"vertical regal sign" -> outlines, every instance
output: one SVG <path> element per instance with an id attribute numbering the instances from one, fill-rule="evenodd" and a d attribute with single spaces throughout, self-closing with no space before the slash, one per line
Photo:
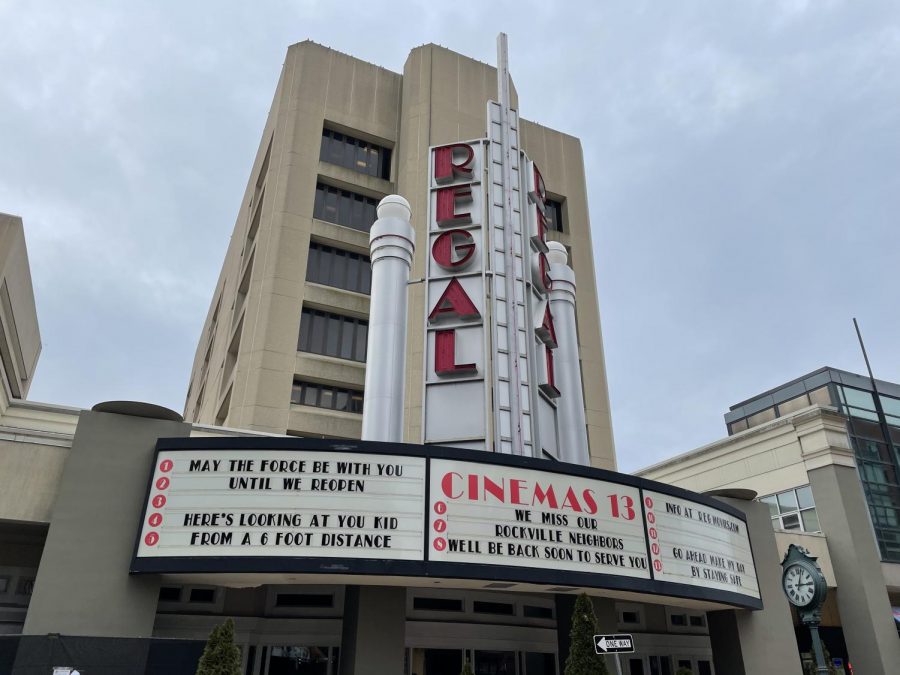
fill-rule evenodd
<path id="1" fill-rule="evenodd" d="M 499 103 L 488 103 L 489 139 L 430 147 L 425 374 L 423 442 L 541 457 L 543 452 L 561 458 L 555 401 L 560 395 L 554 381 L 553 351 L 556 347 L 556 330 L 547 297 L 551 286 L 546 255 L 545 188 L 539 169 L 518 148 L 517 112 L 509 111 L 509 154 L 505 153 L 500 136 L 501 113 Z M 504 186 L 504 161 L 511 155 L 513 159 L 507 191 Z"/>
<path id="2" fill-rule="evenodd" d="M 428 224 L 425 377 L 423 441 L 476 449 L 488 450 L 488 418 L 486 321 L 484 202 L 484 140 L 430 148 Z"/>
<path id="3" fill-rule="evenodd" d="M 499 42 L 498 90 L 501 102 L 487 102 L 487 139 L 430 147 L 427 288 L 423 442 L 527 456 L 569 459 L 576 455 L 561 448 L 554 365 L 557 335 L 549 299 L 552 282 L 546 242 L 546 193 L 541 172 L 520 148 L 519 117 L 510 107 L 505 35 Z"/>

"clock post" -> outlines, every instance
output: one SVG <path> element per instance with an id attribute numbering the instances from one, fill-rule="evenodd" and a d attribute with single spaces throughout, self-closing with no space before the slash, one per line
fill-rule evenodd
<path id="1" fill-rule="evenodd" d="M 821 619 L 821 609 L 827 593 L 827 583 L 815 556 L 813 556 L 804 548 L 791 544 L 788 549 L 781 564 L 783 569 L 782 580 L 782 587 L 789 602 L 796 607 L 802 623 L 809 628 L 817 668 L 815 672 L 827 675 L 829 670 L 826 664 L 818 630 Z"/>

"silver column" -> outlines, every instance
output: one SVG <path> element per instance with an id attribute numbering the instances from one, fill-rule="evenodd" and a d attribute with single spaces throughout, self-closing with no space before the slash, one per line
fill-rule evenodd
<path id="1" fill-rule="evenodd" d="M 587 466 L 590 461 L 580 364 L 575 307 L 575 294 L 576 288 L 574 271 L 567 264 L 568 256 L 564 246 L 558 242 L 548 242 L 549 251 L 547 257 L 550 264 L 549 275 L 552 281 L 550 296 L 550 309 L 553 317 L 558 346 L 553 353 L 555 384 L 561 395 L 557 400 L 560 454 L 560 460 Z"/>
<path id="2" fill-rule="evenodd" d="M 370 230 L 370 253 L 372 273 L 362 432 L 362 440 L 403 442 L 403 423 L 408 305 L 408 284 L 415 245 L 415 233 L 410 223 L 411 211 L 409 203 L 400 195 L 390 195 L 381 200 L 377 209 L 378 218 Z"/>

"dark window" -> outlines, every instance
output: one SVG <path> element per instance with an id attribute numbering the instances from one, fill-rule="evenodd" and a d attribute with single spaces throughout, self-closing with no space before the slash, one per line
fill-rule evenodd
<path id="1" fill-rule="evenodd" d="M 473 606 L 473 612 L 480 613 L 506 615 L 513 615 L 513 605 L 506 603 L 489 602 L 481 601 L 474 601 Z"/>
<path id="2" fill-rule="evenodd" d="M 649 659 L 651 675 L 671 675 L 671 667 L 670 658 L 667 656 L 650 656 Z"/>
<path id="3" fill-rule="evenodd" d="M 683 668 L 690 669 L 691 667 L 691 661 L 689 660 L 679 659 L 678 662 L 678 668 Z"/>
<path id="4" fill-rule="evenodd" d="M 463 604 L 461 599 L 430 597 L 414 597 L 413 602 L 413 608 L 417 610 L 442 611 L 463 611 Z"/>
<path id="5" fill-rule="evenodd" d="M 371 142 L 361 140 L 340 132 L 323 128 L 320 158 L 322 161 L 342 166 L 369 175 L 388 180 L 390 175 L 391 150 Z"/>
<path id="6" fill-rule="evenodd" d="M 704 617 L 702 616 L 693 615 L 689 617 L 690 626 L 695 627 L 703 627 L 705 624 Z"/>
<path id="7" fill-rule="evenodd" d="M 363 410 L 363 392 L 355 390 L 314 383 L 295 381 L 292 389 L 291 402 L 298 405 L 303 405 L 360 414 Z"/>
<path id="8" fill-rule="evenodd" d="M 548 198 L 545 202 L 545 218 L 548 230 L 553 231 L 564 232 L 563 212 L 562 203 Z"/>
<path id="9" fill-rule="evenodd" d="M 637 659 L 631 658 L 629 661 L 629 675 L 644 675 L 643 661 L 641 659 Z"/>
<path id="10" fill-rule="evenodd" d="M 195 588 L 190 590 L 189 602 L 194 603 L 213 603 L 215 600 L 215 589 Z"/>
<path id="11" fill-rule="evenodd" d="M 640 620 L 639 613 L 632 611 L 622 611 L 622 622 L 628 624 L 639 624 Z"/>
<path id="12" fill-rule="evenodd" d="M 181 597 L 181 587 L 172 587 L 162 586 L 160 588 L 158 601 L 163 602 L 179 602 Z"/>
<path id="13" fill-rule="evenodd" d="M 280 607 L 307 608 L 329 608 L 333 606 L 333 595 L 329 594 L 306 594 L 284 593 L 277 593 L 275 606 Z"/>
<path id="14" fill-rule="evenodd" d="M 553 619 L 553 609 L 550 607 L 545 607 L 525 605 L 524 604 L 523 609 L 524 616 L 528 618 L 549 619 Z"/>
<path id="15" fill-rule="evenodd" d="M 529 675 L 555 675 L 556 671 L 556 655 L 552 653 L 545 653 L 525 652 L 525 672 Z"/>
<path id="16" fill-rule="evenodd" d="M 687 618 L 685 614 L 672 614 L 670 617 L 670 621 L 673 626 L 687 626 Z"/>
<path id="17" fill-rule="evenodd" d="M 368 322 L 363 319 L 358 319 L 322 311 L 303 308 L 297 350 L 364 362 L 366 354 L 367 330 Z"/>
<path id="18" fill-rule="evenodd" d="M 369 294 L 371 285 L 371 273 L 370 260 L 367 256 L 313 242 L 310 244 L 306 280 L 312 282 L 331 286 L 365 294 Z"/>
<path id="19" fill-rule="evenodd" d="M 334 223 L 364 232 L 368 232 L 377 217 L 376 212 L 377 200 L 363 195 L 319 183 L 316 187 L 316 196 L 313 215 L 318 219 Z"/>
<path id="20" fill-rule="evenodd" d="M 711 664 L 709 661 L 701 660 L 697 662 L 698 667 L 699 675 L 712 675 Z"/>

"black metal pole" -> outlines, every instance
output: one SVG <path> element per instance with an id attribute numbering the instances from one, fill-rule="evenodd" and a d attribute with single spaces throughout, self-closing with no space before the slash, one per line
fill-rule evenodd
<path id="1" fill-rule="evenodd" d="M 817 666 L 816 673 L 828 675 L 829 670 L 826 664 L 817 625 L 811 624 L 809 626 L 812 644 Z"/>
<path id="2" fill-rule="evenodd" d="M 877 388 L 863 340 L 861 334 L 857 320 L 853 317 L 853 322 L 858 339 L 863 355 L 871 383 L 876 394 L 877 394 Z"/>

